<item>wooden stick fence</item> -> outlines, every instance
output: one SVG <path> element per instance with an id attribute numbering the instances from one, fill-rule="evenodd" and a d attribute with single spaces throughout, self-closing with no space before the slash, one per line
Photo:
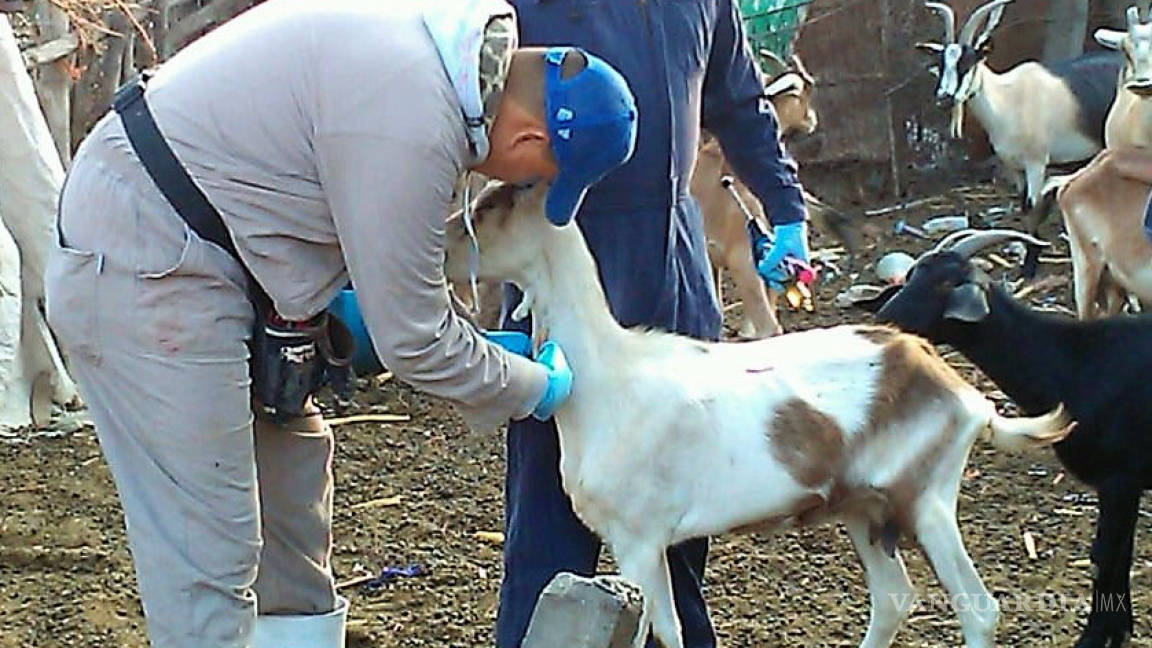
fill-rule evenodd
<path id="1" fill-rule="evenodd" d="M 36 85 L 37 94 L 61 158 L 67 166 L 71 152 L 92 126 L 107 110 L 116 89 L 140 70 L 167 59 L 196 38 L 262 0 L 0 0 L 0 11 L 22 13 L 35 28 L 36 37 L 20 51 Z"/>

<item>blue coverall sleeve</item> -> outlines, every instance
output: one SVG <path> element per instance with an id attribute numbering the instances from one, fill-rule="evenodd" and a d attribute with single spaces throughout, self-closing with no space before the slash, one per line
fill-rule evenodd
<path id="1" fill-rule="evenodd" d="M 738 176 L 760 200 L 772 224 L 779 225 L 802 221 L 805 217 L 805 206 L 795 161 L 787 152 L 779 138 L 777 117 L 763 93 L 763 85 L 745 41 L 743 26 L 736 8 L 730 0 L 717 0 L 717 13 L 712 46 L 705 75 L 702 102 L 702 126 L 718 138 L 726 159 Z"/>

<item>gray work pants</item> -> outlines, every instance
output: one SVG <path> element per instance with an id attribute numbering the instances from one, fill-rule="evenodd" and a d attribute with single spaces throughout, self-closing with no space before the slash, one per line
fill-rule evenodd
<path id="1" fill-rule="evenodd" d="M 246 341 L 254 315 L 246 297 L 243 269 L 225 251 L 193 234 L 150 182 L 130 150 L 107 145 L 98 127 L 78 153 L 61 198 L 60 237 L 49 259 L 46 280 L 48 319 L 66 353 L 95 423 L 97 436 L 120 496 L 151 643 L 161 648 L 246 647 L 256 614 L 317 614 L 331 611 L 336 604 L 330 564 L 333 438 L 318 415 L 277 426 L 252 419 Z"/>

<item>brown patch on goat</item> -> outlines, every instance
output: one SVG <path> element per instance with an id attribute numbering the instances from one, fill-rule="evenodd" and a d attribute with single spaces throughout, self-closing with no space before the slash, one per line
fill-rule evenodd
<path id="1" fill-rule="evenodd" d="M 915 522 L 918 512 L 917 508 L 920 498 L 926 491 L 934 470 L 940 467 L 944 455 L 952 450 L 960 422 L 958 414 L 953 413 L 943 429 L 908 465 L 912 467 L 884 489 L 888 499 L 888 511 L 884 519 L 876 522 L 872 528 L 871 538 L 873 543 L 881 543 L 888 555 L 893 557 L 896 547 L 896 543 L 900 535 L 916 536 Z"/>
<path id="2" fill-rule="evenodd" d="M 826 483 L 837 474 L 844 454 L 844 435 L 838 424 L 827 415 L 817 410 L 801 399 L 792 399 L 777 407 L 769 431 L 769 441 L 774 457 L 781 462 L 796 481 L 805 486 L 814 487 Z"/>
<path id="3" fill-rule="evenodd" d="M 882 511 L 873 510 L 869 516 L 872 521 L 871 541 L 881 545 L 889 555 L 894 555 L 897 540 L 901 534 L 913 534 L 917 502 L 933 472 L 939 465 L 941 457 L 954 443 L 960 415 L 957 410 L 962 407 L 956 393 L 969 388 L 962 378 L 944 361 L 927 341 L 915 336 L 876 327 L 859 333 L 883 346 L 880 362 L 882 368 L 865 429 L 853 439 L 855 447 L 890 432 L 893 426 L 909 420 L 925 409 L 942 408 L 951 413 L 947 426 L 908 464 L 911 468 L 883 489 L 886 501 Z"/>
<path id="4" fill-rule="evenodd" d="M 937 353 L 929 343 L 921 338 L 907 334 L 896 333 L 885 343 L 881 358 L 882 371 L 868 416 L 868 428 L 864 433 L 864 440 L 899 421 L 908 419 L 917 411 L 940 402 L 954 399 L 957 391 L 968 388 L 966 383 Z"/>
<path id="5" fill-rule="evenodd" d="M 854 333 L 877 345 L 884 346 L 890 344 L 900 333 L 897 329 L 886 326 L 873 326 L 864 325 L 856 327 Z"/>

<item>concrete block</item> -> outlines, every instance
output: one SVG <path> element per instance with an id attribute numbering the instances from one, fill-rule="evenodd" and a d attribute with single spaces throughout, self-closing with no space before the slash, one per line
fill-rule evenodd
<path id="1" fill-rule="evenodd" d="M 538 599 L 522 648 L 631 648 L 637 635 L 642 609 L 642 596 L 638 587 L 618 576 L 598 576 L 590 579 L 562 571 L 551 581 Z"/>

